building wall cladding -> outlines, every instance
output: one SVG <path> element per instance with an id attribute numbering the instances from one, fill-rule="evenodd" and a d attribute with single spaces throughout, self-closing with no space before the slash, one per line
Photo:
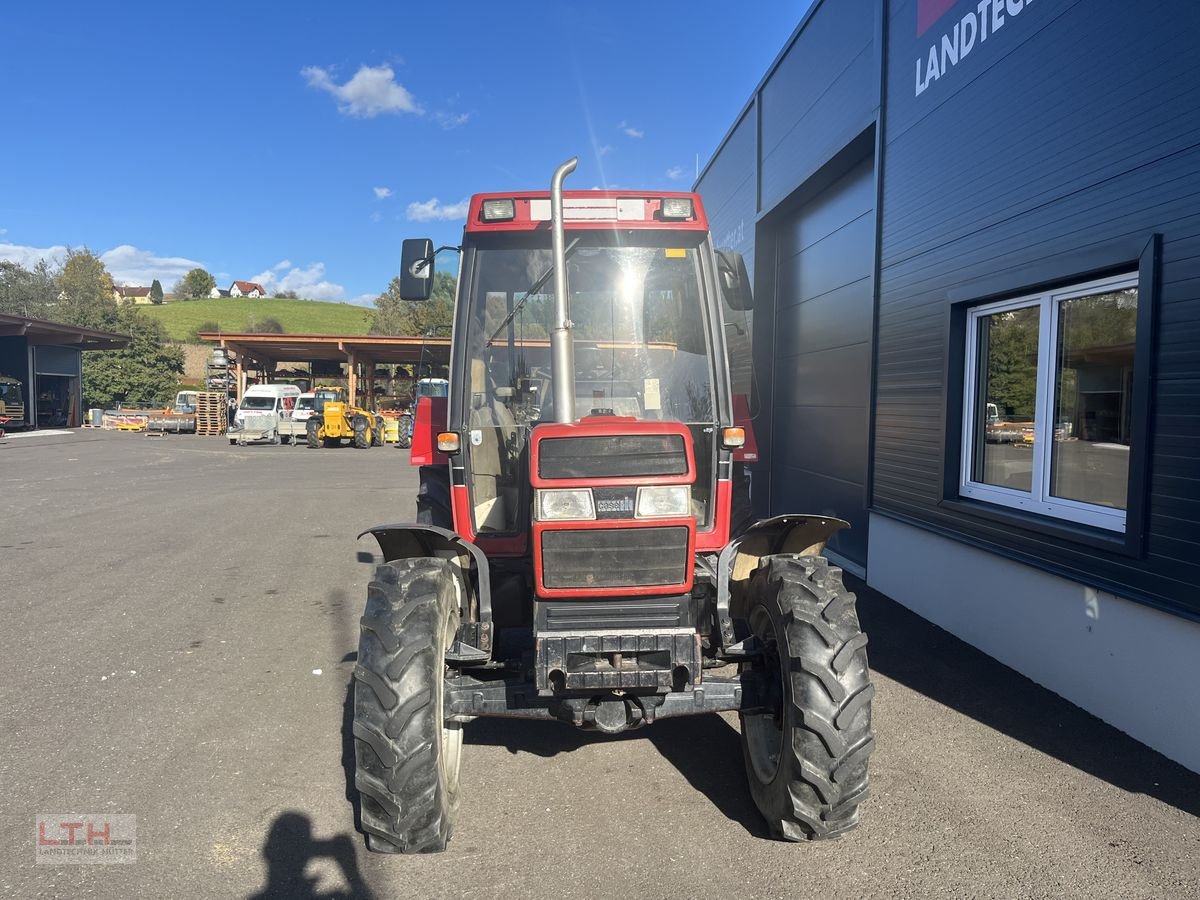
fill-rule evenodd
<path id="1" fill-rule="evenodd" d="M 1004 21 L 997 31 L 992 6 L 912 0 L 889 7 L 872 507 L 1115 593 L 1200 616 L 1200 422 L 1195 399 L 1200 389 L 1200 115 L 1199 8 L 1187 0 L 1140 4 L 1114 0 L 1054 4 L 1037 0 L 996 2 Z M 1150 360 L 1154 382 L 1150 432 L 1151 455 L 1144 553 L 1125 556 L 1095 548 L 1080 540 L 988 520 L 947 501 L 947 468 L 955 469 L 953 401 L 962 377 L 952 358 L 951 301 L 1022 293 L 1045 284 L 1050 273 L 1082 282 L 1106 252 L 1136 264 L 1137 252 L 1155 233 L 1162 236 L 1160 296 L 1138 300 L 1155 304 L 1157 346 Z M 946 35 L 963 39 L 963 17 L 979 8 L 989 16 L 989 36 L 931 80 L 928 53 Z M 916 34 L 921 7 L 945 10 L 923 35 Z"/>
<path id="2" fill-rule="evenodd" d="M 858 528 L 835 538 L 830 547 L 856 563 L 866 560 L 865 487 L 867 468 L 871 304 L 874 237 L 874 183 L 868 138 L 878 113 L 880 3 L 876 0 L 846 0 L 815 5 L 761 84 L 698 183 L 717 245 L 741 251 L 754 278 L 753 353 L 732 354 L 734 383 L 748 383 L 738 364 L 754 359 L 758 414 L 754 422 L 762 462 L 754 468 L 755 503 L 758 513 L 809 512 L 850 518 Z"/>

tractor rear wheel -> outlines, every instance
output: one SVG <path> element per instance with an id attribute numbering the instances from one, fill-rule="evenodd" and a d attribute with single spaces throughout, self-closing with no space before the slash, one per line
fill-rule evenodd
<path id="1" fill-rule="evenodd" d="M 767 556 L 751 579 L 743 612 L 751 633 L 764 648 L 760 658 L 744 666 L 755 670 L 779 690 L 765 713 L 741 715 L 742 742 L 750 791 L 775 838 L 802 842 L 836 837 L 858 825 L 858 807 L 868 796 L 867 760 L 875 746 L 871 726 L 871 700 L 873 693 L 865 647 L 868 637 L 861 631 L 855 607 L 856 597 L 842 585 L 841 571 L 820 557 Z"/>
<path id="2" fill-rule="evenodd" d="M 352 419 L 353 437 L 353 444 L 356 448 L 363 449 L 368 449 L 371 445 L 371 437 L 369 424 L 366 418 L 362 416 L 357 416 Z"/>
<path id="3" fill-rule="evenodd" d="M 411 416 L 404 416 L 399 420 L 397 436 L 398 436 L 397 445 L 400 449 L 406 449 L 411 447 L 413 431 L 412 429 L 413 421 Z"/>
<path id="4" fill-rule="evenodd" d="M 454 526 L 451 503 L 451 493 L 449 471 L 446 465 L 438 466 L 421 466 L 419 470 L 419 486 L 417 498 L 417 524 L 432 525 L 452 530 Z"/>
<path id="5" fill-rule="evenodd" d="M 442 558 L 414 558 L 380 565 L 369 587 L 366 610 L 362 620 L 354 696 L 355 782 L 361 796 L 361 820 L 370 850 L 392 854 L 444 851 L 450 837 L 459 800 L 459 772 L 462 742 L 461 724 L 445 722 L 443 685 L 446 651 L 455 638 L 459 622 L 462 584 L 452 564 Z"/>
<path id="6" fill-rule="evenodd" d="M 309 448 L 315 449 L 321 447 L 321 442 L 319 433 L 320 429 L 320 420 L 313 418 L 309 418 L 306 423 L 306 441 Z"/>

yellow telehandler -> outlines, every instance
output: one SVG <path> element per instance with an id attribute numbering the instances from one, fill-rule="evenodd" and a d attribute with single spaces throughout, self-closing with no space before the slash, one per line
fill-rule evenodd
<path id="1" fill-rule="evenodd" d="M 348 401 L 346 390 L 339 386 L 325 386 L 315 388 L 316 412 L 306 423 L 307 445 L 311 448 L 339 446 L 346 439 L 351 440 L 354 446 L 363 449 L 383 443 L 383 419 L 374 412 L 354 406 Z"/>

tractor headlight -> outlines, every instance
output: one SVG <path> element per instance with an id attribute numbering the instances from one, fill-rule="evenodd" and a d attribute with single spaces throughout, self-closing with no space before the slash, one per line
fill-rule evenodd
<path id="1" fill-rule="evenodd" d="M 690 514 L 690 491 L 687 485 L 677 485 L 673 486 L 648 486 L 638 487 L 635 510 L 635 518 L 683 517 Z"/>
<path id="2" fill-rule="evenodd" d="M 552 489 L 538 490 L 536 494 L 536 515 L 539 520 L 588 520 L 595 519 L 595 509 L 591 489 Z"/>

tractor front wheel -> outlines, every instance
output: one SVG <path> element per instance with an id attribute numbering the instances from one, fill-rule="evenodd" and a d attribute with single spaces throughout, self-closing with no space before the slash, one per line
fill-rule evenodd
<path id="1" fill-rule="evenodd" d="M 314 418 L 309 418 L 306 423 L 306 441 L 309 448 L 317 449 L 321 446 L 320 433 L 320 421 Z"/>
<path id="2" fill-rule="evenodd" d="M 844 589 L 840 569 L 831 567 L 823 557 L 767 556 L 751 579 L 743 612 L 749 629 L 762 648 L 761 656 L 746 665 L 769 686 L 766 711 L 741 716 L 742 742 L 750 790 L 774 837 L 797 842 L 833 838 L 857 826 L 859 805 L 868 797 L 868 758 L 874 747 L 871 720 L 872 687 L 865 648 L 868 639 L 859 627 L 854 594 Z"/>
<path id="3" fill-rule="evenodd" d="M 369 423 L 365 417 L 361 416 L 357 416 L 352 420 L 353 436 L 353 446 L 360 449 L 368 449 L 371 445 L 371 436 Z"/>
<path id="4" fill-rule="evenodd" d="M 369 586 L 366 610 L 362 620 L 354 696 L 355 782 L 361 797 L 361 820 L 370 850 L 388 853 L 418 853 L 444 850 L 450 837 L 459 800 L 459 772 L 462 742 L 461 724 L 445 722 L 443 685 L 446 652 L 458 630 L 462 584 L 452 562 L 436 558 L 414 558 L 381 565 Z"/>

